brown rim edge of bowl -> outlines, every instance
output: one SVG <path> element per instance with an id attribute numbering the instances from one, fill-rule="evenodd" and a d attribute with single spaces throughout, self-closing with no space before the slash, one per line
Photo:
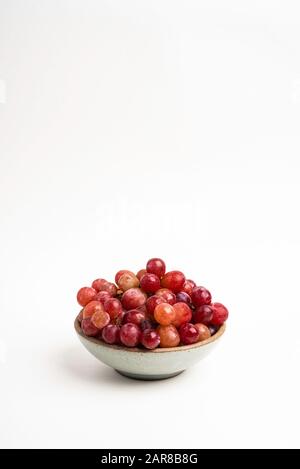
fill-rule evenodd
<path id="1" fill-rule="evenodd" d="M 157 348 L 153 350 L 142 349 L 135 347 L 129 348 L 131 347 L 126 347 L 119 345 L 114 345 L 108 344 L 100 339 L 95 339 L 97 338 L 85 336 L 82 332 L 78 319 L 76 317 L 74 324 L 75 329 L 78 335 L 89 341 L 102 346 L 112 349 L 121 350 L 129 352 L 150 353 L 160 353 L 180 351 L 184 351 L 204 346 L 211 343 L 215 341 L 223 335 L 225 331 L 226 327 L 225 323 L 221 326 L 217 332 L 207 340 L 193 344 L 174 347 L 168 348 Z"/>

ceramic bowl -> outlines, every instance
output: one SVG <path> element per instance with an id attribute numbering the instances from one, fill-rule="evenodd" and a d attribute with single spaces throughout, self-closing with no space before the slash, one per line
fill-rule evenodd
<path id="1" fill-rule="evenodd" d="M 100 361 L 113 368 L 121 374 L 131 378 L 149 380 L 166 379 L 177 375 L 204 358 L 214 349 L 225 330 L 225 324 L 223 324 L 216 334 L 207 340 L 190 345 L 168 348 L 159 348 L 152 350 L 147 350 L 136 348 L 129 348 L 117 345 L 110 345 L 98 339 L 86 336 L 82 333 L 80 325 L 77 319 L 75 321 L 75 329 L 79 339 L 86 349 Z"/>

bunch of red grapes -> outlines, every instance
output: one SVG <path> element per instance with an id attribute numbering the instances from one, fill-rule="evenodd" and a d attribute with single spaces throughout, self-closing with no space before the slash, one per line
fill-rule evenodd
<path id="1" fill-rule="evenodd" d="M 193 280 L 186 279 L 184 274 L 179 271 L 166 272 L 165 262 L 158 258 L 152 258 L 147 262 L 146 269 L 142 269 L 136 274 L 128 270 L 119 270 L 115 276 L 115 284 L 103 279 L 97 279 L 93 282 L 91 287 L 82 287 L 77 294 L 78 303 L 83 307 L 78 316 L 82 331 L 87 336 L 95 337 L 109 344 L 116 344 L 131 347 L 141 346 L 149 349 L 173 347 L 191 344 L 209 339 L 228 318 L 228 309 L 220 303 L 212 303 L 211 293 L 202 286 L 197 286 Z"/>

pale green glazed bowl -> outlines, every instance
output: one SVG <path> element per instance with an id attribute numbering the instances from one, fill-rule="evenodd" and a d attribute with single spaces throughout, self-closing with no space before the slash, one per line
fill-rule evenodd
<path id="1" fill-rule="evenodd" d="M 114 369 L 121 374 L 131 378 L 146 380 L 154 380 L 170 378 L 177 375 L 204 358 L 215 348 L 226 327 L 224 323 L 214 336 L 204 341 L 195 344 L 170 348 L 158 348 L 153 350 L 149 350 L 136 348 L 129 348 L 117 345 L 110 345 L 101 340 L 86 336 L 82 333 L 80 325 L 76 318 L 74 326 L 80 341 L 89 352 L 100 361 Z"/>

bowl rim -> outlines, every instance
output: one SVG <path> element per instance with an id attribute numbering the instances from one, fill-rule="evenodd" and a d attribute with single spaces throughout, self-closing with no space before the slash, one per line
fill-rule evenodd
<path id="1" fill-rule="evenodd" d="M 202 347 L 216 341 L 218 339 L 224 334 L 226 328 L 226 324 L 224 323 L 215 334 L 208 339 L 193 344 L 167 348 L 157 348 L 152 350 L 135 347 L 127 347 L 120 345 L 108 344 L 101 339 L 84 335 L 81 329 L 80 323 L 76 317 L 74 323 L 74 327 L 77 334 L 86 340 L 100 346 L 121 351 L 131 352 L 132 353 L 136 352 L 141 353 L 161 353 L 174 352 L 185 351 L 197 348 Z"/>

